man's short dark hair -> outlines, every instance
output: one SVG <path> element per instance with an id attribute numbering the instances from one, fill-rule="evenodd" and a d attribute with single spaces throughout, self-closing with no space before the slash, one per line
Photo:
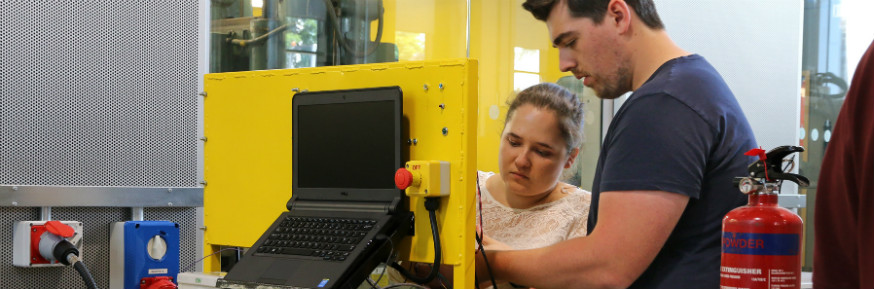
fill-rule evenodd
<path id="1" fill-rule="evenodd" d="M 590 18 L 596 23 L 601 23 L 605 16 L 608 4 L 611 0 L 527 0 L 522 4 L 523 8 L 531 12 L 535 18 L 545 22 L 553 7 L 562 1 L 566 2 L 570 12 L 573 17 L 585 17 Z M 635 12 L 645 25 L 652 29 L 664 29 L 664 25 L 659 17 L 654 4 L 652 0 L 624 0 Z"/>

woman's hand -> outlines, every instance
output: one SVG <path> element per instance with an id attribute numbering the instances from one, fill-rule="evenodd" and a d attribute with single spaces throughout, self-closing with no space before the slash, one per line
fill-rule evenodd
<path id="1" fill-rule="evenodd" d="M 482 243 L 485 249 L 488 250 L 495 250 L 499 251 L 506 250 L 513 250 L 515 249 L 506 244 L 489 237 L 488 235 L 483 235 L 483 238 Z"/>

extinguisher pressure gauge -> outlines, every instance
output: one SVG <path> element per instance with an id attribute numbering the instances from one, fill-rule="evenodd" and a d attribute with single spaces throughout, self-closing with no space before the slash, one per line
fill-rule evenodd
<path id="1" fill-rule="evenodd" d="M 745 194 L 749 194 L 750 193 L 758 190 L 758 186 L 754 183 L 756 182 L 750 178 L 743 178 L 740 182 L 738 187 L 741 192 Z"/>

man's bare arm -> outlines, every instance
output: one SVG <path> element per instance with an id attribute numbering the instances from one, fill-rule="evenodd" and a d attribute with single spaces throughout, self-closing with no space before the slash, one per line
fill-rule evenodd
<path id="1" fill-rule="evenodd" d="M 541 289 L 560 288 L 625 288 L 631 285 L 646 269 L 661 249 L 680 218 L 689 200 L 689 196 L 661 191 L 615 191 L 601 193 L 596 229 L 589 236 L 572 239 L 544 248 L 515 251 L 487 251 L 490 265 L 497 279 L 509 280 L 514 283 Z M 478 254 L 476 268 L 480 280 L 487 280 L 488 273 L 482 259 Z"/>

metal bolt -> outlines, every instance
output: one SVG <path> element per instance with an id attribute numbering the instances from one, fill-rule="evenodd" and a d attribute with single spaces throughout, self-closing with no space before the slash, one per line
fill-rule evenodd
<path id="1" fill-rule="evenodd" d="M 291 90 L 294 92 L 299 92 L 300 91 L 299 88 L 292 88 Z"/>
<path id="2" fill-rule="evenodd" d="M 443 83 L 439 83 L 439 89 L 442 90 L 444 89 L 444 87 Z"/>
<path id="3" fill-rule="evenodd" d="M 172 202 L 168 202 L 168 206 L 173 206 L 173 203 Z"/>
<path id="4" fill-rule="evenodd" d="M 199 95 L 203 97 L 207 97 L 207 92 L 203 91 L 205 92 L 201 92 L 197 95 Z"/>
<path id="5" fill-rule="evenodd" d="M 170 193 L 174 190 L 172 188 L 168 188 L 167 191 L 169 193 Z"/>
<path id="6" fill-rule="evenodd" d="M 207 137 L 201 137 L 200 140 L 206 142 L 207 141 Z"/>
<path id="7" fill-rule="evenodd" d="M 13 205 L 11 206 L 18 206 L 18 203 L 15 201 L 14 200 L 11 204 Z"/>
<path id="8" fill-rule="evenodd" d="M 36 232 L 38 230 L 34 228 L 33 230 L 32 228 L 32 232 Z"/>
<path id="9" fill-rule="evenodd" d="M 18 189 L 18 187 L 17 186 L 13 186 L 12 189 L 13 191 L 17 191 Z"/>
<path id="10" fill-rule="evenodd" d="M 441 104 L 437 106 L 441 109 L 445 109 L 445 104 L 441 103 Z"/>
<path id="11" fill-rule="evenodd" d="M 411 145 L 412 143 L 412 139 L 408 139 L 407 142 L 408 145 Z"/>
<path id="12" fill-rule="evenodd" d="M 444 136 L 448 135 L 448 128 L 446 127 L 445 126 L 442 130 L 442 132 Z"/>
<path id="13" fill-rule="evenodd" d="M 429 88 L 427 84 L 425 84 L 423 85 L 424 91 L 428 91 Z"/>
<path id="14" fill-rule="evenodd" d="M 205 180 L 198 183 L 202 185 L 205 186 L 207 185 L 207 183 Z"/>
<path id="15" fill-rule="evenodd" d="M 412 142 L 415 146 L 418 142 L 418 140 L 414 138 L 412 141 Z"/>

